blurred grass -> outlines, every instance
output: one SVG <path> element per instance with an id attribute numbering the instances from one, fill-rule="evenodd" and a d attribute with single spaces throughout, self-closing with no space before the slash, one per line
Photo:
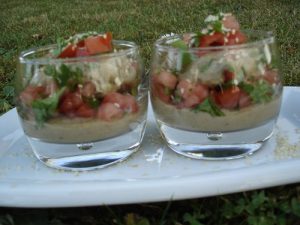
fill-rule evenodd
<path id="1" fill-rule="evenodd" d="M 123 39 L 135 41 L 140 45 L 142 56 L 147 68 L 150 64 L 153 43 L 160 35 L 173 32 L 178 33 L 197 30 L 201 27 L 203 19 L 209 14 L 220 11 L 227 12 L 234 12 L 244 29 L 271 30 L 276 34 L 282 65 L 282 71 L 285 85 L 300 85 L 300 0 L 191 0 L 187 1 L 177 0 L 156 0 L 152 1 L 142 0 L 118 0 L 112 1 L 90 0 L 51 0 L 23 0 L 0 0 L 0 103 L 6 103 L 5 107 L 0 108 L 0 113 L 6 111 L 14 105 L 10 87 L 16 72 L 17 57 L 20 51 L 33 47 L 54 43 L 58 37 L 68 37 L 73 34 L 92 30 L 99 31 L 112 31 L 115 39 Z M 300 188 L 298 184 L 268 189 L 262 192 L 251 192 L 201 199 L 173 202 L 164 221 L 161 217 L 168 203 L 122 206 L 111 207 L 112 211 L 102 207 L 70 209 L 33 210 L 1 208 L 0 217 L 0 225 L 5 224 L 124 224 L 128 225 L 167 224 L 188 224 L 192 225 L 211 224 L 254 224 L 258 225 L 281 224 L 299 224 L 299 217 Z M 249 207 L 235 208 L 246 201 L 252 206 L 252 200 L 260 193 L 265 193 L 265 197 L 259 208 L 252 212 Z M 293 210 L 292 203 L 293 198 L 296 205 Z M 281 222 L 275 218 L 284 218 Z M 109 214 L 115 211 L 115 215 Z"/>

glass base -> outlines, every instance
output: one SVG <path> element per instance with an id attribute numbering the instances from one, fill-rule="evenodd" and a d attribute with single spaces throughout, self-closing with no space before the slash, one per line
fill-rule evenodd
<path id="1" fill-rule="evenodd" d="M 57 144 L 44 142 L 27 136 L 27 138 L 37 158 L 46 165 L 53 168 L 76 171 L 84 171 L 107 167 L 111 165 L 122 161 L 138 150 L 141 144 L 145 130 L 146 122 L 144 121 L 133 130 L 122 135 L 112 138 L 90 143 L 66 144 Z"/>
<path id="2" fill-rule="evenodd" d="M 261 148 L 264 144 L 272 135 L 276 120 L 273 120 L 261 126 L 250 129 L 231 132 L 215 132 L 207 133 L 187 131 L 171 127 L 159 121 L 158 124 L 162 135 L 169 147 L 175 152 L 190 158 L 210 160 L 227 160 L 241 158 L 252 154 Z"/>

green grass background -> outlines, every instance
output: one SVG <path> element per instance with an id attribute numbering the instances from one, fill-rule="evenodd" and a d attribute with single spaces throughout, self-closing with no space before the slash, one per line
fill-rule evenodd
<path id="1" fill-rule="evenodd" d="M 114 38 L 134 41 L 139 44 L 145 65 L 148 69 L 151 58 L 153 42 L 164 33 L 180 33 L 199 30 L 206 15 L 218 12 L 233 12 L 238 18 L 244 29 L 271 30 L 276 36 L 281 62 L 281 71 L 285 85 L 300 86 L 300 0 L 294 0 L 166 0 L 157 0 L 153 1 L 141 0 L 117 0 L 113 1 L 89 0 L 0 0 L 0 113 L 4 113 L 14 106 L 12 89 L 13 81 L 16 71 L 17 59 L 20 51 L 33 47 L 54 43 L 58 37 L 68 37 L 73 34 L 92 30 L 99 31 L 112 31 Z M 142 224 L 188 224 L 192 225 L 211 224 L 254 224 L 258 225 L 285 224 L 300 224 L 300 184 L 294 184 L 275 188 L 209 198 L 164 203 L 120 206 L 67 209 L 17 209 L 1 208 L 0 213 L 0 225 L 5 224 L 124 224 L 129 225 Z"/>

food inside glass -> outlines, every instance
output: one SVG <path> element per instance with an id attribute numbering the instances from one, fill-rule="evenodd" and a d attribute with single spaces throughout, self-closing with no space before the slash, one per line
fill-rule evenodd
<path id="1" fill-rule="evenodd" d="M 94 32 L 90 32 L 75 35 L 67 39 L 59 39 L 58 44 L 29 50 L 21 53 L 19 60 L 18 76 L 16 81 L 17 97 L 17 108 L 21 123 L 32 147 L 38 158 L 47 164 L 54 167 L 78 170 L 102 167 L 124 159 L 137 150 L 142 140 L 146 121 L 147 99 L 147 84 L 137 44 L 127 41 L 113 40 L 111 32 L 101 34 Z"/>
<path id="2" fill-rule="evenodd" d="M 281 78 L 278 68 L 278 56 L 273 36 L 270 32 L 241 30 L 237 19 L 231 14 L 220 13 L 216 15 L 209 15 L 205 20 L 206 27 L 194 33 L 177 34 L 167 35 L 156 41 L 151 73 L 151 99 L 156 118 L 163 136 L 170 147 L 181 154 L 194 158 L 221 159 L 238 158 L 252 153 L 260 148 L 267 139 L 271 136 L 275 122 L 279 112 L 281 101 L 282 85 Z"/>

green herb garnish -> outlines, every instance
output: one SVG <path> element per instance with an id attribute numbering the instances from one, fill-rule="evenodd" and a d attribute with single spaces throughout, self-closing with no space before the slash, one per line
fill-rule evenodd
<path id="1" fill-rule="evenodd" d="M 195 36 L 192 37 L 192 47 L 199 47 L 200 43 L 200 39 L 202 35 L 203 37 L 203 34 L 201 32 L 197 32 Z"/>
<path id="2" fill-rule="evenodd" d="M 222 33 L 223 31 L 223 24 L 221 20 L 216 20 L 218 21 L 214 21 L 212 25 L 213 26 L 213 30 L 216 32 L 218 32 Z"/>
<path id="3" fill-rule="evenodd" d="M 56 69 L 55 65 L 50 65 L 46 66 L 44 71 L 47 76 L 51 76 L 57 83 L 60 87 L 64 87 L 66 86 L 71 90 L 72 90 L 76 89 L 77 85 L 83 83 L 83 73 L 81 69 L 77 68 L 76 68 L 73 70 L 69 67 L 64 64 L 60 64 L 62 65 L 58 68 L 60 69 Z"/>
<path id="4" fill-rule="evenodd" d="M 188 47 L 188 45 L 182 40 L 177 40 L 171 43 L 172 48 L 173 47 L 176 48 L 183 50 L 181 52 L 181 61 L 182 59 L 181 64 L 182 62 L 181 67 L 182 69 L 186 68 L 193 60 L 193 56 L 188 52 L 187 53 Z"/>
<path id="5" fill-rule="evenodd" d="M 59 55 L 62 51 L 65 46 L 67 45 L 67 41 L 62 38 L 58 38 L 57 41 L 57 48 L 52 51 L 52 53 L 54 56 L 55 57 L 59 56 Z"/>
<path id="6" fill-rule="evenodd" d="M 254 103 L 265 103 L 271 101 L 272 97 L 273 90 L 271 86 L 265 81 L 263 80 L 259 80 L 257 83 L 253 84 L 246 83 L 244 82 L 240 84 L 240 88 L 249 94 Z"/>
<path id="7" fill-rule="evenodd" d="M 65 89 L 65 88 L 60 89 L 60 90 L 48 97 L 43 99 L 39 99 L 32 102 L 32 107 L 37 125 L 38 127 L 42 127 L 45 121 L 49 119 L 52 116 L 56 109 L 58 105 L 60 96 L 61 96 Z"/>
<path id="8" fill-rule="evenodd" d="M 90 106 L 92 108 L 98 108 L 100 104 L 99 100 L 97 98 L 93 97 L 86 97 L 82 96 L 84 102 Z"/>
<path id="9" fill-rule="evenodd" d="M 172 98 L 172 102 L 175 104 L 179 104 L 182 100 L 182 99 L 181 95 L 180 95 L 178 90 L 175 90 L 173 95 Z"/>
<path id="10" fill-rule="evenodd" d="M 225 115 L 219 108 L 210 98 L 206 98 L 201 104 L 199 104 L 192 109 L 192 111 L 196 113 L 202 111 L 202 112 L 206 112 L 210 114 L 210 115 L 214 117 L 219 116 L 223 116 Z"/>

